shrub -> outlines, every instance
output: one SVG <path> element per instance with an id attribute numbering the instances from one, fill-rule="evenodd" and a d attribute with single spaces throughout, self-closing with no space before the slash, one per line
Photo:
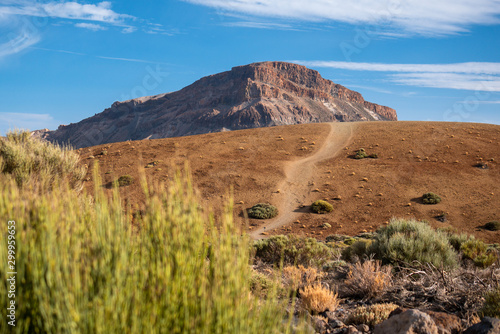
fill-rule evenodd
<path id="1" fill-rule="evenodd" d="M 302 306 L 312 314 L 316 314 L 327 311 L 331 312 L 335 311 L 339 304 L 338 294 L 323 286 L 319 282 L 313 285 L 306 286 L 300 290 L 300 295 Z"/>
<path id="2" fill-rule="evenodd" d="M 422 200 L 423 204 L 437 204 L 441 202 L 441 200 L 440 196 L 434 193 L 430 192 L 428 193 L 427 193 L 422 196 Z"/>
<path id="3" fill-rule="evenodd" d="M 368 157 L 368 155 L 365 150 L 366 149 L 362 148 L 357 151 L 356 152 L 355 156 L 353 157 L 356 159 L 363 159 Z"/>
<path id="4" fill-rule="evenodd" d="M 460 234 L 453 233 L 448 236 L 448 238 L 449 242 L 455 250 L 455 251 L 459 252 L 463 243 L 471 240 L 475 240 L 475 237 L 471 235 L 468 235 L 464 233 Z"/>
<path id="5" fill-rule="evenodd" d="M 360 239 L 352 244 L 348 247 L 344 248 L 342 252 L 342 259 L 343 259 L 348 262 L 352 262 L 358 260 L 356 259 L 361 259 L 365 256 L 369 255 L 368 252 L 369 248 L 373 241 L 372 240 L 364 239 Z"/>
<path id="6" fill-rule="evenodd" d="M 275 264 L 279 264 L 282 260 L 284 265 L 321 266 L 332 257 L 332 251 L 329 247 L 313 238 L 302 238 L 295 236 L 273 236 L 267 239 L 256 241 L 254 244 L 255 256 L 259 258 L 264 262 Z"/>
<path id="7" fill-rule="evenodd" d="M 484 227 L 486 230 L 493 231 L 499 231 L 500 229 L 500 222 L 498 221 L 492 221 L 487 223 L 486 223 Z"/>
<path id="8" fill-rule="evenodd" d="M 374 153 L 372 154 L 371 155 L 370 153 L 369 158 L 375 159 L 378 159 L 378 154 Z"/>
<path id="9" fill-rule="evenodd" d="M 313 212 L 321 214 L 333 211 L 333 206 L 329 203 L 327 201 L 321 200 L 317 200 L 312 204 L 311 208 Z"/>
<path id="10" fill-rule="evenodd" d="M 265 298 L 283 295 L 283 288 L 277 280 L 262 273 L 254 271 L 252 271 L 250 278 L 250 289 L 254 295 L 260 298 Z"/>
<path id="11" fill-rule="evenodd" d="M 483 306 L 479 313 L 483 316 L 493 317 L 500 318 L 500 286 L 499 286 L 485 294 L 485 301 Z"/>
<path id="12" fill-rule="evenodd" d="M 307 285 L 311 285 L 315 281 L 323 276 L 323 274 L 314 268 L 306 268 L 300 264 L 298 267 L 292 266 L 288 266 L 283 269 L 283 279 L 284 285 L 292 291 L 296 291 L 300 288 Z"/>
<path id="13" fill-rule="evenodd" d="M 70 147 L 61 147 L 42 140 L 34 138 L 29 132 L 9 132 L 5 138 L 0 138 L 0 173 L 12 175 L 19 187 L 38 184 L 47 189 L 55 183 L 66 181 L 74 189 L 79 189 L 86 174 L 86 167 L 79 165 L 80 158 L 78 154 L 72 151 Z"/>
<path id="14" fill-rule="evenodd" d="M 270 219 L 276 217 L 278 214 L 278 209 L 274 206 L 270 204 L 266 203 L 258 203 L 248 210 L 248 214 L 250 218 L 259 219 Z"/>
<path id="15" fill-rule="evenodd" d="M 125 186 L 131 185 L 132 184 L 134 180 L 132 176 L 128 175 L 123 175 L 125 176 L 121 176 L 116 180 L 115 184 L 120 187 Z"/>
<path id="16" fill-rule="evenodd" d="M 398 305 L 390 303 L 386 303 L 382 304 L 375 304 L 367 306 L 360 306 L 358 307 L 350 313 L 346 321 L 347 324 L 356 324 L 354 325 L 366 324 L 372 327 L 386 320 L 389 316 L 391 312 L 398 308 Z"/>
<path id="17" fill-rule="evenodd" d="M 351 295 L 364 297 L 366 296 L 372 298 L 381 295 L 391 284 L 391 266 L 382 266 L 380 262 L 381 261 L 369 260 L 363 263 L 359 262 L 351 266 L 346 280 L 345 285 Z"/>
<path id="18" fill-rule="evenodd" d="M 458 263 L 458 255 L 453 249 L 448 240 L 448 235 L 443 232 L 434 230 L 427 223 L 419 222 L 414 220 L 392 219 L 390 224 L 377 230 L 376 238 L 369 251 L 375 253 L 377 257 L 381 259 L 385 262 L 396 263 L 404 262 L 403 263 L 421 265 L 426 263 L 430 263 L 439 268 L 443 267 L 450 268 L 456 267 Z"/>
<path id="19" fill-rule="evenodd" d="M 489 250 L 486 244 L 479 240 L 474 239 L 470 239 L 461 245 L 460 249 L 465 258 L 472 260 L 476 266 L 484 268 L 489 266 L 493 264 L 497 260 L 497 256 L 495 251 Z"/>
<path id="20" fill-rule="evenodd" d="M 284 306 L 275 300 L 257 300 L 250 292 L 249 244 L 246 238 L 242 238 L 232 220 L 232 207 L 225 209 L 216 229 L 199 206 L 197 198 L 189 180 L 178 176 L 166 190 L 158 186 L 145 194 L 145 206 L 140 229 L 131 228 L 130 214 L 124 209 L 118 192 L 110 199 L 99 186 L 93 198 L 54 186 L 53 191 L 39 196 L 28 189 L 18 188 L 14 182 L 0 182 L 0 216 L 16 220 L 16 269 L 17 273 L 16 306 L 16 327 L 9 326 L 6 321 L 0 321 L 0 333 L 237 333 L 290 333 L 290 327 L 282 320 L 286 317 Z M 7 223 L 0 224 L 0 263 L 8 264 Z M 0 270 L 0 300 L 8 301 L 7 270 Z"/>

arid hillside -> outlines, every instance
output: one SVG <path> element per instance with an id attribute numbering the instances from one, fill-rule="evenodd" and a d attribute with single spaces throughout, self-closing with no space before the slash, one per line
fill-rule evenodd
<path id="1" fill-rule="evenodd" d="M 139 211 L 143 200 L 140 188 L 140 173 L 154 181 L 167 181 L 172 175 L 173 167 L 182 167 L 188 162 L 196 184 L 206 205 L 219 209 L 232 189 L 236 219 L 257 239 L 270 234 L 296 234 L 312 236 L 322 239 L 331 234 L 354 235 L 364 231 L 372 231 L 384 224 L 392 217 L 413 217 L 429 221 L 433 227 L 451 228 L 474 235 L 488 242 L 500 242 L 500 232 L 493 232 L 480 228 L 487 222 L 500 219 L 500 126 L 484 124 L 423 122 L 346 122 L 296 125 L 253 129 L 175 138 L 123 142 L 79 149 L 83 162 L 92 167 L 94 160 L 99 162 L 104 187 L 110 188 L 111 182 L 126 174 L 135 178 L 131 185 L 120 187 L 120 193 Z M 281 213 L 274 220 L 244 220 L 244 211 L 258 202 L 268 202 L 278 207 Z M 325 199 L 334 205 L 333 212 L 322 215 L 311 213 L 309 204 L 318 199 Z M 421 197 L 426 192 L 437 193 L 443 200 L 435 205 L 423 205 Z M 362 148 L 369 154 L 376 154 L 378 158 L 354 159 L 355 152 Z M 93 189 L 92 172 L 90 167 L 86 184 L 89 191 Z"/>

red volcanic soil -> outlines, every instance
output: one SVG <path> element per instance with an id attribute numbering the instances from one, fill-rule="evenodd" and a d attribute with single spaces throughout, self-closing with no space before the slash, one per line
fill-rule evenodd
<path id="1" fill-rule="evenodd" d="M 121 175 L 132 175 L 136 181 L 132 185 L 120 188 L 121 195 L 134 207 L 140 209 L 145 199 L 138 180 L 143 172 L 150 181 L 168 182 L 175 167 L 183 168 L 185 161 L 189 163 L 194 182 L 200 193 L 203 205 L 212 207 L 217 214 L 232 188 L 236 221 L 246 227 L 254 238 L 262 238 L 265 225 L 265 234 L 300 234 L 322 239 L 331 234 L 355 235 L 364 231 L 372 231 L 389 221 L 393 217 L 415 218 L 428 221 L 433 227 L 450 228 L 473 235 L 491 243 L 500 242 L 500 232 L 486 231 L 480 227 L 492 220 L 500 220 L 500 165 L 500 126 L 484 124 L 425 122 L 361 122 L 357 123 L 321 123 L 263 128 L 184 137 L 109 144 L 78 150 L 84 162 L 92 166 L 93 161 L 98 160 L 104 188 Z M 259 202 L 269 202 L 280 209 L 278 217 L 265 221 L 243 218 L 246 209 Z M 334 205 L 333 212 L 321 215 L 310 212 L 310 204 L 316 199 L 325 199 Z M 436 205 L 424 205 L 420 197 L 429 191 L 441 195 L 442 201 Z M 354 152 L 363 147 L 368 154 L 377 154 L 379 158 L 353 159 Z M 85 185 L 90 192 L 94 186 L 91 167 Z M 435 216 L 446 214 L 446 222 L 438 221 Z M 486 164 L 487 168 L 475 167 L 480 163 Z M 322 227 L 327 222 L 331 227 Z"/>

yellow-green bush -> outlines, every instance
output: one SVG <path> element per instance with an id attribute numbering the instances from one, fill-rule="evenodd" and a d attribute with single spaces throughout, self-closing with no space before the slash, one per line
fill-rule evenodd
<path id="1" fill-rule="evenodd" d="M 0 225 L 0 263 L 7 265 L 7 220 L 15 220 L 17 288 L 16 293 L 16 327 L 10 327 L 6 321 L 6 306 L 1 309 L 0 333 L 267 333 L 290 332 L 291 328 L 283 322 L 284 310 L 273 298 L 258 302 L 250 292 L 249 246 L 247 240 L 236 232 L 232 219 L 232 210 L 229 206 L 220 221 L 220 232 L 213 228 L 213 221 L 200 211 L 197 198 L 188 180 L 178 175 L 167 190 L 160 188 L 151 191 L 145 188 L 146 206 L 133 232 L 129 214 L 123 208 L 116 188 L 112 199 L 108 199 L 98 186 L 93 199 L 58 186 L 42 197 L 17 186 L 14 181 L 0 175 L 0 219 L 4 220 Z M 0 271 L 0 301 L 8 301 L 6 272 L 3 267 Z"/>
<path id="2" fill-rule="evenodd" d="M 382 322 L 388 318 L 391 312 L 398 308 L 396 304 L 388 303 L 386 304 L 375 304 L 367 306 L 360 306 L 353 310 L 349 315 L 346 321 L 347 324 L 353 324 L 357 325 L 362 324 L 366 324 L 372 327 Z"/>
<path id="3" fill-rule="evenodd" d="M 483 316 L 493 317 L 500 318 L 500 286 L 499 286 L 485 294 L 485 301 L 480 313 Z"/>
<path id="4" fill-rule="evenodd" d="M 13 176 L 19 186 L 34 185 L 51 185 L 55 182 L 66 181 L 74 188 L 78 188 L 86 173 L 86 168 L 79 164 L 79 156 L 68 147 L 61 147 L 32 137 L 30 132 L 9 132 L 5 138 L 0 138 L 0 173 L 9 174 Z"/>
<path id="5" fill-rule="evenodd" d="M 327 213 L 333 211 L 333 207 L 332 204 L 331 204 L 326 201 L 322 200 L 318 200 L 313 203 L 312 204 L 311 208 L 313 212 L 321 214 L 323 213 Z"/>
<path id="6" fill-rule="evenodd" d="M 497 259 L 497 255 L 495 250 L 489 249 L 487 245 L 483 242 L 475 239 L 471 239 L 461 244 L 460 250 L 465 258 L 472 260 L 477 267 L 485 268 L 493 264 Z"/>

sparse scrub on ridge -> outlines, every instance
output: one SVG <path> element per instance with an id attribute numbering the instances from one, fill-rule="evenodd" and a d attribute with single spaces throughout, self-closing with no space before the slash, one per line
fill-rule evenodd
<path id="1" fill-rule="evenodd" d="M 319 279 L 323 277 L 323 273 L 315 268 L 313 267 L 306 268 L 301 265 L 297 266 L 286 266 L 283 270 L 282 274 L 283 278 L 283 283 L 289 290 L 293 291 L 297 291 L 298 289 L 307 285 L 311 285 Z"/>
<path id="2" fill-rule="evenodd" d="M 482 308 L 479 313 L 483 316 L 493 317 L 500 318 L 500 286 L 498 286 L 494 289 L 493 289 L 485 294 L 485 299 L 484 304 Z"/>
<path id="3" fill-rule="evenodd" d="M 361 148 L 355 152 L 354 159 L 358 159 L 358 160 L 367 158 L 378 159 L 378 154 L 374 153 L 368 154 L 364 148 Z"/>
<path id="4" fill-rule="evenodd" d="M 312 314 L 316 314 L 327 311 L 331 312 L 335 311 L 339 304 L 338 294 L 328 288 L 323 286 L 318 281 L 318 283 L 301 288 L 299 293 L 300 295 L 301 305 Z"/>
<path id="5" fill-rule="evenodd" d="M 359 239 L 347 247 L 342 250 L 342 259 L 348 262 L 356 262 L 357 260 L 361 260 L 365 256 L 369 256 L 369 249 L 374 240 L 368 239 Z"/>
<path id="6" fill-rule="evenodd" d="M 353 324 L 357 325 L 362 324 L 366 324 L 372 327 L 382 322 L 388 318 L 391 312 L 398 308 L 398 305 L 390 303 L 386 303 L 382 304 L 375 304 L 367 306 L 360 306 L 350 313 L 346 321 L 347 324 Z"/>
<path id="7" fill-rule="evenodd" d="M 295 236 L 286 236 L 280 235 L 278 236 L 273 236 L 268 239 L 260 240 L 254 242 L 255 256 L 264 262 L 272 264 L 280 264 L 282 261 L 284 265 L 292 265 L 317 266 L 319 267 L 332 258 L 332 251 L 329 247 L 313 238 L 303 238 Z"/>
<path id="8" fill-rule="evenodd" d="M 263 273 L 252 271 L 250 278 L 250 288 L 254 296 L 261 298 L 266 298 L 270 297 L 272 298 L 278 296 L 282 296 L 284 293 L 284 289 L 276 278 L 268 276 Z"/>
<path id="9" fill-rule="evenodd" d="M 58 182 L 67 181 L 72 188 L 79 189 L 82 181 L 86 174 L 86 168 L 80 164 L 80 158 L 78 154 L 72 151 L 70 147 L 61 147 L 39 139 L 32 137 L 30 132 L 24 131 L 16 131 L 14 132 L 9 132 L 5 138 L 0 138 L 0 172 L 4 174 L 9 174 L 13 176 L 18 186 L 52 185 Z"/>
<path id="10" fill-rule="evenodd" d="M 391 284 L 391 271 L 392 267 L 387 265 L 386 266 L 382 266 L 380 261 L 372 260 L 368 260 L 364 262 L 359 262 L 351 266 L 346 280 L 344 283 L 351 295 L 356 296 L 373 298 L 381 295 Z"/>
<path id="11" fill-rule="evenodd" d="M 251 294 L 248 238 L 240 236 L 232 220 L 232 207 L 227 207 L 222 214 L 217 229 L 207 213 L 200 210 L 198 199 L 188 180 L 178 174 L 167 189 L 158 186 L 145 192 L 145 208 L 138 222 L 140 229 L 133 229 L 130 214 L 122 207 L 118 191 L 109 199 L 102 188 L 97 188 L 93 198 L 54 186 L 52 191 L 41 196 L 27 189 L 19 188 L 12 179 L 7 182 L 0 182 L 0 216 L 16 220 L 16 268 L 17 274 L 16 305 L 17 327 L 13 328 L 4 321 L 0 321 L 0 333 L 237 333 L 289 333 L 293 330 L 286 324 L 284 306 L 272 296 L 259 301 Z M 0 224 L 0 261 L 7 265 L 7 224 Z M 0 300 L 7 300 L 8 286 L 6 270 L 0 270 Z"/>
<path id="12" fill-rule="evenodd" d="M 378 258 L 391 263 L 405 263 L 411 265 L 422 265 L 430 263 L 438 268 L 444 267 L 449 268 L 457 267 L 458 261 L 458 256 L 449 242 L 448 235 L 444 232 L 434 230 L 431 226 L 426 223 L 414 220 L 396 219 L 392 219 L 390 224 L 377 230 L 376 237 L 368 251 L 375 253 Z"/>
<path id="13" fill-rule="evenodd" d="M 333 206 L 329 203 L 327 201 L 321 200 L 317 200 L 312 204 L 311 208 L 313 212 L 321 214 L 326 213 L 333 211 Z"/>
<path id="14" fill-rule="evenodd" d="M 441 197 L 435 193 L 429 192 L 430 193 L 426 193 L 422 196 L 422 200 L 423 204 L 437 204 L 441 202 Z"/>
<path id="15" fill-rule="evenodd" d="M 270 204 L 266 203 L 258 203 L 251 208 L 247 210 L 249 218 L 260 219 L 270 219 L 276 217 L 278 214 L 278 209 L 274 206 Z"/>

